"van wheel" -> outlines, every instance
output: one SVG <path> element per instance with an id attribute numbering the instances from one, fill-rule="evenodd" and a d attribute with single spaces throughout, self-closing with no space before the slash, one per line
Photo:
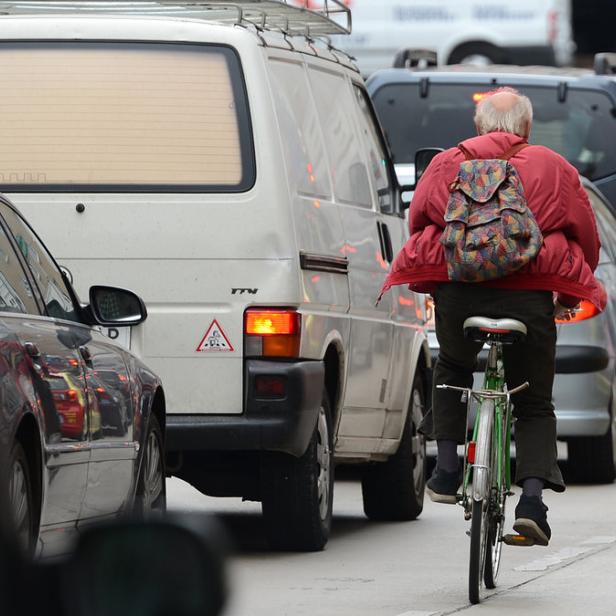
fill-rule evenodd
<path id="1" fill-rule="evenodd" d="M 26 554 L 33 555 L 36 539 L 36 524 L 34 512 L 34 496 L 28 461 L 24 450 L 20 442 L 16 441 L 12 448 L 10 457 L 9 494 L 9 501 L 16 535 L 20 546 Z"/>
<path id="2" fill-rule="evenodd" d="M 154 515 L 165 513 L 166 508 L 166 491 L 163 438 L 160 425 L 155 415 L 151 414 L 149 418 L 148 431 L 146 436 L 135 498 L 134 511 L 135 515 L 146 520 Z"/>
<path id="3" fill-rule="evenodd" d="M 605 435 L 597 437 L 573 438 L 568 440 L 568 466 L 576 480 L 585 483 L 612 483 L 616 477 L 616 417 L 613 416 L 610 427 Z"/>
<path id="4" fill-rule="evenodd" d="M 425 437 L 417 431 L 424 415 L 424 391 L 421 379 L 416 375 L 413 386 L 409 410 L 398 451 L 385 462 L 372 465 L 365 469 L 362 476 L 362 491 L 365 516 L 373 520 L 405 521 L 414 519 L 422 512 L 423 506 L 426 471 L 426 448 Z"/>
<path id="5" fill-rule="evenodd" d="M 494 64 L 501 64 L 506 63 L 506 57 L 502 50 L 495 46 L 487 43 L 479 42 L 472 42 L 461 45 L 452 52 L 448 60 L 447 64 L 472 64 L 480 66 L 486 66 Z"/>
<path id="6" fill-rule="evenodd" d="M 314 432 L 306 452 L 299 458 L 280 453 L 268 453 L 263 456 L 261 483 L 262 508 L 268 541 L 273 548 L 283 550 L 314 551 L 322 550 L 329 539 L 332 515 L 334 473 L 333 468 L 333 453 L 330 404 L 328 398 L 324 395 Z"/>

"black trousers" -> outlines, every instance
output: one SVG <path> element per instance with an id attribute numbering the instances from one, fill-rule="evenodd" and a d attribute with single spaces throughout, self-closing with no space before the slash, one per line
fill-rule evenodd
<path id="1" fill-rule="evenodd" d="M 515 482 L 519 485 L 527 478 L 533 477 L 543 479 L 546 487 L 559 492 L 564 491 L 565 486 L 557 461 L 556 436 L 556 421 L 552 399 L 555 363 L 556 329 L 553 316 L 552 292 L 491 289 L 467 283 L 443 283 L 434 294 L 435 306 L 436 334 L 440 347 L 438 359 L 434 367 L 432 401 L 432 427 L 427 420 L 424 431 L 437 440 L 446 439 L 464 443 L 466 428 L 466 404 L 461 402 L 459 393 L 437 389 L 435 385 L 444 384 L 471 387 L 478 354 L 483 345 L 464 339 L 463 323 L 469 316 L 483 316 L 495 318 L 513 318 L 524 322 L 528 331 L 525 341 L 504 347 L 504 362 L 507 385 L 511 389 L 528 380 L 530 387 L 512 397 L 516 451 L 516 471 Z"/>

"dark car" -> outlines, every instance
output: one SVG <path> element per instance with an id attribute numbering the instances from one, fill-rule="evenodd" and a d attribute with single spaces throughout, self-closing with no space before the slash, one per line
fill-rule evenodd
<path id="1" fill-rule="evenodd" d="M 46 555 L 66 550 L 71 532 L 92 522 L 127 512 L 143 514 L 165 508 L 164 442 L 165 414 L 164 394 L 159 378 L 129 352 L 100 333 L 98 326 L 136 325 L 147 317 L 144 303 L 131 291 L 101 286 L 91 287 L 89 305 L 80 304 L 67 278 L 28 223 L 8 201 L 0 197 L 0 446 L 8 458 L 10 501 L 21 543 L 29 551 Z"/>
<path id="2" fill-rule="evenodd" d="M 415 154 L 418 149 L 428 147 L 450 148 L 476 133 L 473 121 L 475 105 L 488 91 L 501 86 L 513 86 L 531 99 L 535 115 L 529 142 L 547 146 L 561 154 L 600 189 L 616 212 L 616 79 L 608 75 L 598 75 L 589 70 L 539 67 L 492 66 L 484 68 L 462 65 L 424 71 L 390 69 L 377 72 L 368 81 L 367 86 L 390 142 L 401 183 L 412 183 Z"/>

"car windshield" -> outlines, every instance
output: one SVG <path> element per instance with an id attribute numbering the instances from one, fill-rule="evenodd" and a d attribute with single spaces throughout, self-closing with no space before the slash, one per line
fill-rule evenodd
<path id="1" fill-rule="evenodd" d="M 483 93 L 491 89 L 487 86 L 430 83 L 427 96 L 422 98 L 418 84 L 393 84 L 382 87 L 374 95 L 375 106 L 390 142 L 396 163 L 413 163 L 416 150 L 425 147 L 450 148 L 476 133 L 473 122 L 475 105 Z M 565 102 L 559 102 L 555 88 L 533 86 L 516 87 L 530 98 L 533 104 L 534 118 L 530 142 L 547 146 L 565 157 L 584 175 L 593 180 L 616 173 L 616 119 L 612 113 L 614 108 L 608 96 L 598 91 L 569 89 Z"/>

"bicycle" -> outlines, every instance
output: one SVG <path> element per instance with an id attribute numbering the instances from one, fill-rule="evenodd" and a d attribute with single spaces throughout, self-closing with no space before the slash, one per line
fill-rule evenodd
<path id="1" fill-rule="evenodd" d="M 511 396 L 529 387 L 528 381 L 510 391 L 506 388 L 503 361 L 503 345 L 516 343 L 525 338 L 528 329 L 522 322 L 512 319 L 492 319 L 478 316 L 467 318 L 463 325 L 465 336 L 476 342 L 483 342 L 489 346 L 483 388 L 479 390 L 446 385 L 437 385 L 442 389 L 462 391 L 462 401 L 467 403 L 467 415 L 473 399 L 479 404 L 471 439 L 465 439 L 462 491 L 457 498 L 457 503 L 463 506 L 465 519 L 470 521 L 469 598 L 472 604 L 479 604 L 482 581 L 487 589 L 495 589 L 500 563 L 503 542 L 510 545 L 534 545 L 533 539 L 518 535 L 503 535 L 506 498 L 511 495 L 510 449 L 512 421 Z"/>

